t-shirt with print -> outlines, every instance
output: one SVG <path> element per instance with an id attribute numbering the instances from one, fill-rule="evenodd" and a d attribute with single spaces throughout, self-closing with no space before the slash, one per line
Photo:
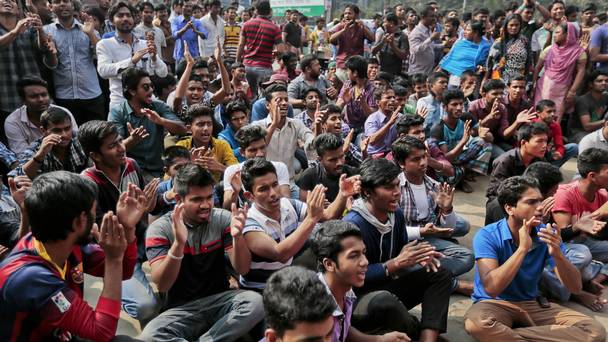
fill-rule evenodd
<path id="1" fill-rule="evenodd" d="M 555 202 L 552 211 L 553 213 L 557 213 L 561 212 L 570 214 L 574 218 L 573 222 L 574 222 L 584 215 L 589 214 L 600 208 L 608 199 L 608 193 L 605 189 L 601 189 L 597 192 L 593 201 L 589 202 L 584 198 L 579 189 L 579 180 L 571 183 L 559 185 L 558 189 L 555 195 L 554 194 Z"/>
<path id="2" fill-rule="evenodd" d="M 594 122 L 602 120 L 608 109 L 608 95 L 603 95 L 600 102 L 593 98 L 591 92 L 587 92 L 587 93 L 581 96 L 576 98 L 575 105 L 575 112 L 578 120 L 573 120 L 573 128 L 582 128 L 582 124 L 580 120 L 581 115 L 585 114 L 590 116 L 590 122 Z"/>
<path id="3" fill-rule="evenodd" d="M 319 163 L 312 167 L 310 167 L 303 171 L 296 183 L 302 190 L 308 191 L 312 191 L 317 184 L 321 184 L 327 188 L 327 190 L 325 194 L 328 201 L 333 202 L 339 193 L 339 180 L 340 176 L 334 176 L 328 175 L 323 166 Z M 348 178 L 358 173 L 357 169 L 348 165 L 343 165 L 343 172 Z"/>
<path id="4" fill-rule="evenodd" d="M 301 45 L 302 29 L 300 25 L 299 24 L 295 24 L 292 22 L 287 22 L 284 26 L 282 32 L 286 33 L 286 43 L 288 43 L 293 46 L 299 48 Z"/>
<path id="5" fill-rule="evenodd" d="M 307 209 L 307 205 L 300 201 L 294 199 L 280 198 L 280 222 L 268 217 L 258 210 L 254 203 L 249 211 L 243 232 L 245 236 L 253 232 L 261 232 L 266 234 L 272 238 L 277 244 L 283 241 L 295 231 L 306 216 Z M 267 280 L 274 272 L 283 268 L 292 265 L 293 257 L 284 263 L 259 256 L 252 252 L 250 271 L 245 275 L 240 277 L 239 281 L 242 288 L 252 289 L 260 291 L 264 289 Z M 305 250 L 306 246 L 301 249 Z"/>
<path id="6" fill-rule="evenodd" d="M 232 238 L 230 234 L 230 226 L 231 214 L 227 210 L 212 208 L 210 215 L 210 220 L 197 226 L 187 225 L 188 235 L 180 270 L 174 283 L 168 291 L 165 309 L 176 307 L 197 299 L 220 293 L 229 289 L 225 251 L 232 249 Z M 171 211 L 153 222 L 147 230 L 146 239 L 146 252 L 150 265 L 166 258 L 174 239 L 171 216 Z"/>

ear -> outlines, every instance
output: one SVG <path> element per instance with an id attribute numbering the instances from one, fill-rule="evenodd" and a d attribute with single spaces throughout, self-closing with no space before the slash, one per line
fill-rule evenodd
<path id="1" fill-rule="evenodd" d="M 508 216 L 509 216 L 513 215 L 514 211 L 514 207 L 508 204 L 505 204 L 504 207 L 504 209 Z"/>
<path id="2" fill-rule="evenodd" d="M 322 262 L 324 268 L 326 272 L 335 272 L 337 267 L 336 266 L 336 265 L 332 260 L 328 258 L 324 258 Z"/>
<path id="3" fill-rule="evenodd" d="M 73 219 L 72 226 L 72 231 L 77 234 L 75 235 L 77 236 L 81 236 L 82 232 L 86 229 L 87 221 L 87 213 L 83 210 L 78 216 Z"/>
<path id="4" fill-rule="evenodd" d="M 276 342 L 279 338 L 276 331 L 273 329 L 270 328 L 266 329 L 265 333 L 264 333 L 266 341 L 269 342 Z"/>
<path id="5" fill-rule="evenodd" d="M 254 201 L 254 197 L 252 193 L 253 192 L 247 191 L 245 190 L 243 194 L 246 200 L 247 199 L 249 202 L 253 203 Z"/>

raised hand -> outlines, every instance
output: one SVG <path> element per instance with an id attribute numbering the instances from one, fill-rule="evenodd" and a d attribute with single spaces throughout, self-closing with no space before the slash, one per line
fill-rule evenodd
<path id="1" fill-rule="evenodd" d="M 148 46 L 135 52 L 132 57 L 131 60 L 132 63 L 135 64 L 139 63 L 144 56 L 149 53 L 149 48 Z"/>
<path id="2" fill-rule="evenodd" d="M 555 203 L 555 199 L 553 196 L 549 196 L 544 200 L 543 201 L 541 205 L 542 207 L 543 218 L 542 220 L 543 222 L 547 222 L 550 220 L 553 207 Z"/>
<path id="3" fill-rule="evenodd" d="M 53 36 L 49 34 L 46 36 L 46 40 L 44 43 L 44 50 L 51 54 L 52 55 L 56 55 L 57 53 L 57 49 L 54 41 L 52 37 Z"/>
<path id="4" fill-rule="evenodd" d="M 131 124 L 127 121 L 127 127 L 129 135 L 132 141 L 136 144 L 140 142 L 149 137 L 149 133 L 147 131 L 143 126 L 139 126 L 138 128 L 133 128 Z"/>
<path id="5" fill-rule="evenodd" d="M 423 236 L 432 236 L 450 238 L 453 233 L 454 229 L 452 228 L 440 227 L 435 226 L 433 223 L 427 223 L 424 227 L 420 228 L 420 235 Z"/>
<path id="6" fill-rule="evenodd" d="M 110 211 L 103 215 L 101 226 L 99 230 L 99 239 L 98 241 L 105 254 L 105 259 L 109 261 L 122 261 L 127 245 L 127 241 L 125 231 L 123 227 L 119 222 L 118 217 Z"/>
<path id="7" fill-rule="evenodd" d="M 352 101 L 353 97 L 353 93 L 352 95 L 353 89 L 347 89 L 347 90 L 343 92 L 342 97 L 342 101 L 343 99 L 344 103 L 348 103 Z"/>
<path id="8" fill-rule="evenodd" d="M 160 125 L 162 125 L 163 121 L 162 117 L 156 112 L 148 108 L 141 108 L 141 113 L 145 115 L 146 118 L 155 124 Z"/>
<path id="9" fill-rule="evenodd" d="M 213 55 L 218 64 L 218 68 L 219 67 L 219 63 L 222 62 L 222 51 L 220 39 L 219 34 L 216 38 L 216 46 L 214 50 L 214 55 Z"/>
<path id="10" fill-rule="evenodd" d="M 562 241 L 560 231 L 556 224 L 549 224 L 543 228 L 542 227 L 538 233 L 538 236 L 540 240 L 548 245 L 548 251 L 551 256 L 555 256 L 561 253 L 560 245 Z"/>
<path id="11" fill-rule="evenodd" d="M 155 178 L 147 184 L 145 186 L 143 190 L 143 193 L 146 200 L 146 210 L 147 212 L 151 212 L 155 208 L 157 200 L 157 190 L 159 183 L 160 185 L 160 180 L 159 178 Z"/>
<path id="12" fill-rule="evenodd" d="M 429 111 L 427 107 L 426 106 L 422 106 L 417 110 L 417 114 L 424 118 L 427 116 Z"/>
<path id="13" fill-rule="evenodd" d="M 83 32 L 87 34 L 88 35 L 93 35 L 95 30 L 94 25 L 94 21 L 93 17 L 85 13 L 81 13 L 81 17 L 84 21 L 84 23 Z"/>
<path id="14" fill-rule="evenodd" d="M 185 204 L 181 203 L 176 205 L 174 210 L 171 215 L 172 221 L 172 228 L 175 240 L 179 243 L 183 245 L 187 242 L 188 235 L 188 231 L 185 225 L 183 216 L 184 212 L 184 205 Z"/>
<path id="15" fill-rule="evenodd" d="M 592 215 L 587 215 L 580 218 L 573 225 L 573 229 L 592 235 L 596 235 L 606 226 L 606 222 L 594 219 Z"/>
<path id="16" fill-rule="evenodd" d="M 234 173 L 230 179 L 230 184 L 233 190 L 233 192 L 238 193 L 239 193 L 242 187 L 241 175 L 241 171 L 238 171 Z"/>
<path id="17" fill-rule="evenodd" d="M 231 232 L 231 237 L 236 237 L 241 236 L 246 222 L 248 210 L 248 204 L 246 203 L 243 208 L 237 208 L 236 204 L 232 202 L 231 210 L 232 214 L 230 226 Z"/>
<path id="18" fill-rule="evenodd" d="M 188 43 L 185 41 L 183 41 L 184 47 L 184 57 L 188 65 L 194 66 L 195 62 L 194 58 L 192 56 L 188 47 Z"/>
<path id="19" fill-rule="evenodd" d="M 307 198 L 307 216 L 317 222 L 320 221 L 323 216 L 324 208 L 325 196 L 326 188 L 322 185 L 318 184 L 309 194 Z"/>
<path id="20" fill-rule="evenodd" d="M 497 99 L 496 98 L 492 105 L 490 113 L 491 114 L 487 115 L 493 119 L 499 119 L 500 117 L 499 104 L 499 100 Z"/>
<path id="21" fill-rule="evenodd" d="M 353 196 L 360 193 L 361 188 L 361 184 L 360 175 L 350 176 L 352 177 L 347 178 L 346 174 L 341 174 L 339 181 L 339 188 L 340 192 L 344 197 L 348 197 Z"/>
<path id="22" fill-rule="evenodd" d="M 532 240 L 530 232 L 537 227 L 540 223 L 539 219 L 532 218 L 528 220 L 524 219 L 522 226 L 519 230 L 519 248 L 526 252 L 529 252 L 532 246 Z"/>
<path id="23" fill-rule="evenodd" d="M 18 35 L 23 34 L 31 25 L 32 27 L 32 19 L 28 17 L 29 18 L 24 18 L 18 21 L 13 31 L 14 32 Z"/>
<path id="24" fill-rule="evenodd" d="M 471 132 L 470 134 L 472 123 L 472 121 L 470 120 L 466 120 L 464 125 L 464 129 L 463 136 L 461 140 L 462 141 L 466 142 L 469 140 L 470 136 Z"/>
<path id="25" fill-rule="evenodd" d="M 128 185 L 127 191 L 122 192 L 118 200 L 116 208 L 116 215 L 127 232 L 129 244 L 135 239 L 135 229 L 137 224 L 141 219 L 143 215 L 147 212 L 147 200 L 144 192 L 134 184 L 130 183 Z"/>
<path id="26" fill-rule="evenodd" d="M 431 196 L 433 196 L 436 203 L 443 212 L 451 212 L 453 205 L 453 201 L 455 192 L 455 188 L 450 186 L 449 184 L 444 182 L 444 183 L 440 185 L 438 191 L 435 193 L 431 193 Z"/>
<path id="27" fill-rule="evenodd" d="M 11 195 L 14 201 L 23 209 L 23 205 L 26 193 L 31 187 L 32 183 L 28 176 L 22 175 L 24 176 L 10 177 L 8 179 L 8 183 Z"/>
<path id="28" fill-rule="evenodd" d="M 40 146 L 40 147 L 37 152 L 34 156 L 35 159 L 39 160 L 45 157 L 51 151 L 53 147 L 60 143 L 62 139 L 60 135 L 56 134 L 50 134 L 45 137 L 44 137 Z"/>
<path id="29" fill-rule="evenodd" d="M 415 240 L 405 245 L 404 245 L 398 256 L 394 260 L 395 266 L 399 269 L 407 268 L 426 261 L 435 253 L 435 248 L 427 242 L 419 242 Z"/>

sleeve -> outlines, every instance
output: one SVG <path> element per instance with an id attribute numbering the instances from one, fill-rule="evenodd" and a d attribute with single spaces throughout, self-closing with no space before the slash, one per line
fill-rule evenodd
<path id="1" fill-rule="evenodd" d="M 215 141 L 221 146 L 218 146 L 221 154 L 221 156 L 218 156 L 220 160 L 221 163 L 226 166 L 230 166 L 233 165 L 238 164 L 238 161 L 234 155 L 234 154 L 229 144 L 226 141 L 220 140 Z"/>
<path id="2" fill-rule="evenodd" d="M 561 128 L 559 124 L 553 124 L 551 128 L 551 129 L 553 133 L 553 140 L 556 151 L 560 153 L 564 158 L 565 154 L 565 150 Z"/>
<path id="3" fill-rule="evenodd" d="M 315 185 L 314 182 L 314 172 L 315 172 L 314 168 L 308 168 L 302 172 L 301 176 L 297 179 L 296 183 L 300 189 L 307 191 L 312 191 Z"/>
<path id="4" fill-rule="evenodd" d="M 120 313 L 120 302 L 103 297 L 100 298 L 94 311 L 77 293 L 67 287 L 63 281 L 46 268 L 42 266 L 32 266 L 23 268 L 9 280 L 6 286 L 7 290 L 4 295 L 8 298 L 20 299 L 12 304 L 20 311 L 36 311 L 40 317 L 44 317 L 39 327 L 40 331 L 50 334 L 53 330 L 58 329 L 69 332 L 82 338 L 99 341 L 110 341 L 115 335 Z"/>
<path id="5" fill-rule="evenodd" d="M 558 190 L 554 196 L 555 200 L 554 205 L 552 209 L 552 213 L 557 213 L 561 212 L 573 215 L 577 214 L 574 209 L 571 197 L 572 197 L 567 190 L 568 189 L 558 188 Z"/>
<path id="6" fill-rule="evenodd" d="M 8 149 L 4 144 L 0 142 L 0 158 L 2 163 L 8 168 L 14 163 L 18 161 L 17 156 L 14 152 Z"/>
<path id="7" fill-rule="evenodd" d="M 289 84 L 287 90 L 289 99 L 299 99 L 299 87 L 300 83 L 291 81 Z"/>
<path id="8" fill-rule="evenodd" d="M 316 156 L 316 151 L 314 151 L 312 142 L 314 137 L 312 131 L 308 128 L 300 121 L 295 121 L 297 137 L 299 141 L 303 141 L 304 145 L 303 149 L 304 149 L 306 156 L 310 159 L 314 159 L 310 157 Z"/>
<path id="9" fill-rule="evenodd" d="M 118 133 L 122 138 L 126 138 L 130 136 L 129 135 L 126 129 L 126 120 L 123 121 L 122 115 L 119 111 L 121 106 L 115 106 L 115 107 L 111 109 L 108 117 L 108 121 L 111 122 L 115 123 L 118 131 Z"/>
<path id="10" fill-rule="evenodd" d="M 201 22 L 200 20 L 193 20 L 193 23 L 195 23 L 195 25 L 198 31 L 204 34 L 206 40 L 209 35 L 208 31 Z"/>
<path id="11" fill-rule="evenodd" d="M 157 29 L 156 31 L 155 29 L 156 34 L 160 34 L 160 37 L 161 47 L 166 48 L 167 46 L 166 38 L 163 31 L 161 29 Z"/>
<path id="12" fill-rule="evenodd" d="M 113 62 L 112 55 L 110 49 L 107 45 L 105 40 L 102 40 L 97 44 L 96 49 L 98 64 L 97 69 L 99 74 L 102 78 L 107 79 L 118 76 L 121 71 L 133 65 L 131 61 L 131 57 L 117 62 Z"/>
<path id="13" fill-rule="evenodd" d="M 282 36 L 281 31 L 279 27 L 275 25 L 276 32 L 275 33 L 275 40 L 274 45 L 282 43 Z"/>
<path id="14" fill-rule="evenodd" d="M 589 49 L 598 48 L 602 48 L 604 30 L 600 27 L 600 28 L 593 30 L 591 34 L 589 46 Z"/>
<path id="15" fill-rule="evenodd" d="M 177 34 L 177 33 L 180 29 L 177 20 L 173 20 L 172 22 L 171 20 L 171 32 L 174 39 L 176 40 L 180 39 Z"/>
<path id="16" fill-rule="evenodd" d="M 381 123 L 377 120 L 375 120 L 375 116 L 371 115 L 365 120 L 364 127 L 365 137 L 369 137 L 376 133 L 381 127 Z"/>
<path id="17" fill-rule="evenodd" d="M 160 116 L 168 120 L 174 121 L 181 122 L 181 121 L 178 117 L 171 109 L 167 104 L 161 101 L 154 101 L 154 104 L 157 111 Z"/>
<path id="18" fill-rule="evenodd" d="M 280 162 L 276 162 L 272 164 L 274 164 L 276 169 L 278 182 L 280 186 L 283 185 L 290 185 L 290 181 L 289 174 L 287 167 L 284 163 Z"/>
<path id="19" fill-rule="evenodd" d="M 481 229 L 475 236 L 473 242 L 473 249 L 476 260 L 484 258 L 491 259 L 498 259 L 497 250 L 494 245 L 491 234 L 489 234 L 487 230 Z"/>
<path id="20" fill-rule="evenodd" d="M 430 37 L 426 38 L 421 34 L 423 33 L 416 31 L 418 30 L 415 30 L 411 33 L 415 33 L 410 38 L 409 40 L 410 50 L 412 54 L 416 54 L 421 50 L 426 49 L 432 46 L 433 43 Z"/>
<path id="21" fill-rule="evenodd" d="M 167 76 L 168 72 L 167 66 L 159 55 L 157 55 L 156 61 L 153 61 L 150 57 L 147 62 L 147 67 L 146 65 L 147 70 L 150 75 L 155 75 L 161 77 L 161 78 Z"/>
<path id="22" fill-rule="evenodd" d="M 12 121 L 6 120 L 4 126 L 5 132 L 10 150 L 18 154 L 28 148 L 28 144 L 24 137 L 20 132 L 19 125 Z"/>
<path id="23" fill-rule="evenodd" d="M 230 183 L 232 176 L 236 173 L 238 168 L 238 164 L 236 165 L 231 165 L 225 170 L 223 178 L 223 187 L 224 191 L 233 191 L 233 189 Z"/>
<path id="24" fill-rule="evenodd" d="M 577 115 L 580 121 L 580 117 L 586 115 L 590 115 L 590 109 L 585 97 L 584 96 L 580 96 L 576 98 L 575 105 L 575 107 L 576 117 Z"/>
<path id="25" fill-rule="evenodd" d="M 444 145 L 445 143 L 444 139 L 443 124 L 440 122 L 432 127 L 430 133 L 430 137 L 436 141 L 437 145 Z"/>
<path id="26" fill-rule="evenodd" d="M 505 106 L 501 104 L 502 111 L 501 109 L 500 125 L 499 134 L 502 136 L 504 136 L 504 131 L 510 126 L 508 114 Z M 516 113 L 516 115 L 518 114 L 520 113 Z"/>
<path id="27" fill-rule="evenodd" d="M 173 236 L 172 235 L 171 217 L 169 213 L 155 221 L 149 226 L 146 232 L 145 249 L 146 247 L 146 255 L 150 263 L 151 264 L 157 261 L 165 258 L 171 248 Z M 167 234 L 171 231 L 171 235 Z"/>
<path id="28" fill-rule="evenodd" d="M 540 51 L 541 48 L 539 42 L 539 30 L 536 30 L 533 34 L 531 38 L 531 50 L 532 52 L 536 52 Z"/>
<path id="29" fill-rule="evenodd" d="M 243 229 L 243 235 L 244 235 L 250 232 L 265 232 L 265 231 L 261 225 L 255 220 L 250 218 L 247 218 L 245 225 Z"/>

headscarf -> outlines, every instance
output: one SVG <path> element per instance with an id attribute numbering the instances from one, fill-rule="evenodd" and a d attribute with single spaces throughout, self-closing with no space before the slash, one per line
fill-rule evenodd
<path id="1" fill-rule="evenodd" d="M 572 80 L 575 67 L 578 59 L 584 50 L 578 43 L 578 32 L 575 26 L 571 23 L 567 23 L 567 35 L 566 42 L 561 46 L 554 43 L 550 48 L 545 58 L 545 76 L 556 82 L 570 85 Z"/>

